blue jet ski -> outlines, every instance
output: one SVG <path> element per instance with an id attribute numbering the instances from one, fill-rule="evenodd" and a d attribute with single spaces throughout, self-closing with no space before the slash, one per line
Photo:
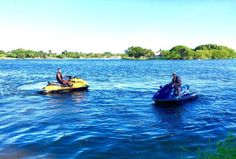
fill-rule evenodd
<path id="1" fill-rule="evenodd" d="M 161 86 L 159 90 L 153 95 L 153 99 L 155 102 L 156 103 L 163 103 L 161 104 L 170 103 L 179 103 L 188 102 L 193 100 L 197 98 L 199 96 L 196 93 L 192 92 L 189 91 L 190 86 L 183 86 L 181 89 L 181 94 L 179 97 L 176 93 L 178 92 L 175 92 L 173 86 L 172 88 L 172 84 L 167 84 L 163 87 Z"/>

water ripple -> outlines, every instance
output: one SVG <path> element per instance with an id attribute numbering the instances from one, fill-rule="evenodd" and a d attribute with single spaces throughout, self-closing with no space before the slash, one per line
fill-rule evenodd
<path id="1" fill-rule="evenodd" d="M 140 61 L 104 60 L 2 60 L 0 66 L 0 158 L 37 158 L 41 159 L 70 158 L 125 158 L 169 158 L 175 156 L 175 158 L 194 158 L 198 148 L 207 148 L 210 139 L 213 143 L 223 138 L 230 132 L 234 133 L 236 129 L 236 93 L 236 60 L 170 61 Z M 181 77 L 184 83 L 188 84 L 201 95 L 197 101 L 183 105 L 164 107 L 154 105 L 151 98 L 157 88 L 170 80 L 172 72 L 177 72 Z M 65 94 L 39 95 L 35 92 L 49 82 L 54 80 L 55 72 L 58 67 L 63 68 L 63 74 L 78 76 L 88 81 L 90 85 L 89 91 Z"/>

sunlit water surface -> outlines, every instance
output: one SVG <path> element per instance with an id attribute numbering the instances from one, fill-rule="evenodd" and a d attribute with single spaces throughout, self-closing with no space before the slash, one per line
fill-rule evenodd
<path id="1" fill-rule="evenodd" d="M 229 134 L 235 134 L 236 126 L 236 60 L 213 60 L 191 61 L 137 61 L 115 60 L 0 60 L 0 158 L 40 158 L 44 159 L 77 158 L 81 159 L 94 158 L 133 158 L 138 159 L 146 158 L 150 159 L 163 158 L 195 158 L 199 148 L 205 150 L 215 142 L 223 139 Z M 151 98 L 158 87 L 170 81 L 172 72 L 176 72 L 181 76 L 183 83 L 191 85 L 192 89 L 198 92 L 200 96 L 196 101 L 180 106 L 169 106 L 163 107 L 154 105 Z M 55 73 L 58 67 L 62 68 L 64 74 L 78 76 L 88 81 L 90 86 L 89 91 L 65 94 L 41 95 L 35 93 L 49 82 L 55 80 Z"/>

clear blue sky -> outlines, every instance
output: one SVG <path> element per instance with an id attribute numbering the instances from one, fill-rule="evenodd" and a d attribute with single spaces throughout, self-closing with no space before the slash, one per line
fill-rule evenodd
<path id="1" fill-rule="evenodd" d="M 122 52 L 130 46 L 137 45 L 155 50 L 164 49 L 169 49 L 175 45 L 186 45 L 190 47 L 194 47 L 201 44 L 210 43 L 225 45 L 236 49 L 236 0 L 0 0 L 0 49 L 7 51 L 12 49 L 21 48 L 47 51 L 50 49 L 55 52 L 59 52 L 66 49 L 70 51 L 95 52 L 102 52 L 106 51 L 117 52 Z"/>

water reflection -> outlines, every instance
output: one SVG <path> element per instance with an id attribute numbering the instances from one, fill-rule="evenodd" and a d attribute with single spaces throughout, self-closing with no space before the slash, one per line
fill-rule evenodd
<path id="1" fill-rule="evenodd" d="M 153 105 L 153 111 L 156 115 L 163 129 L 172 132 L 177 132 L 183 128 L 183 123 L 182 116 L 184 113 L 185 109 L 184 109 L 183 105 L 179 104 L 180 105 L 171 106 L 163 105 L 161 106 Z"/>
<path id="2" fill-rule="evenodd" d="M 55 94 L 49 94 L 43 95 L 48 97 L 48 104 L 57 104 L 61 105 L 60 104 L 65 102 L 66 103 L 70 103 L 70 102 L 79 104 L 86 99 L 87 91 L 83 91 L 79 92 L 74 91 L 74 92 L 61 93 Z"/>
<path id="3" fill-rule="evenodd" d="M 75 103 L 79 104 L 80 103 L 86 99 L 87 91 L 84 91 L 80 92 L 74 92 L 70 93 L 72 97 L 72 99 Z"/>

